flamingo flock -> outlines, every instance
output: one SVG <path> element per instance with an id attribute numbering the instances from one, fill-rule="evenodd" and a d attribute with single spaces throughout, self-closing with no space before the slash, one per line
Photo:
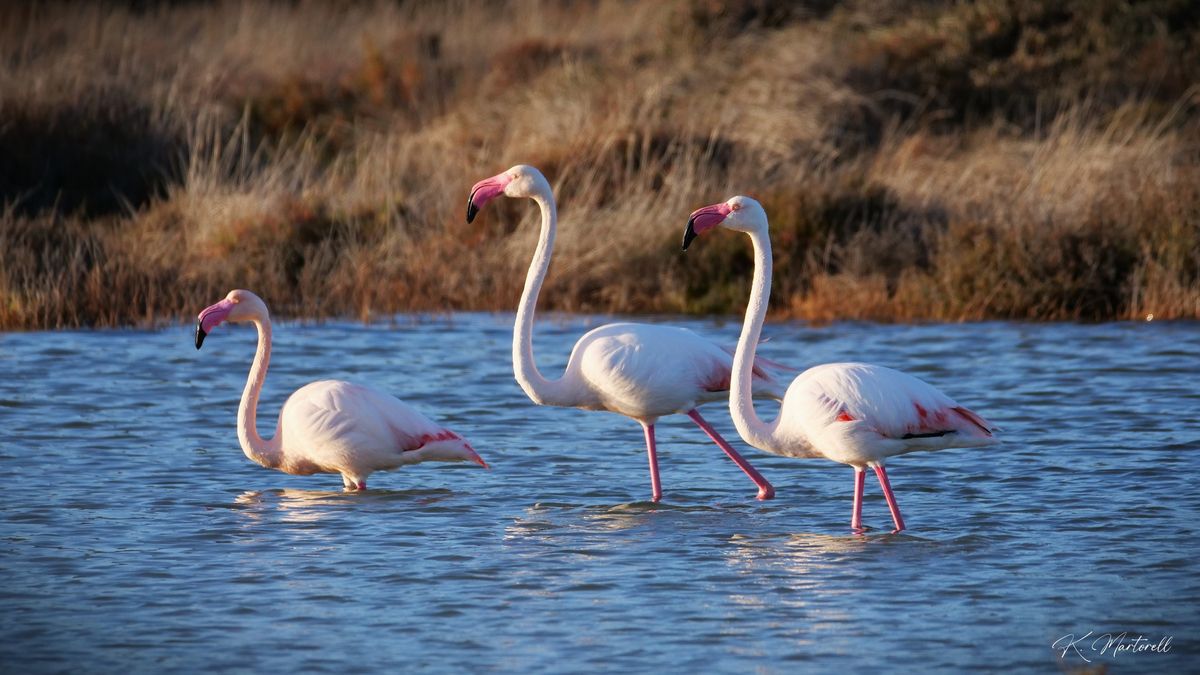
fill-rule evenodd
<path id="1" fill-rule="evenodd" d="M 692 212 L 684 234 L 683 249 L 709 230 L 720 227 L 748 234 L 754 251 L 754 274 L 744 322 L 735 350 L 726 349 L 684 328 L 658 324 L 610 323 L 591 330 L 576 341 L 563 374 L 552 380 L 542 375 L 535 362 L 532 335 L 536 302 L 549 268 L 557 229 L 557 210 L 550 184 L 537 168 L 520 164 L 472 186 L 465 216 L 468 223 L 496 196 L 533 200 L 541 214 L 540 234 L 518 305 L 513 332 L 514 378 L 532 402 L 541 405 L 613 412 L 637 421 L 643 427 L 653 503 L 663 499 L 654 429 L 660 417 L 684 413 L 755 483 L 758 500 L 773 499 L 775 488 L 698 412 L 701 405 L 727 399 L 732 420 L 744 443 L 767 453 L 790 457 L 821 457 L 853 467 L 855 478 L 851 530 L 864 532 L 861 514 L 866 468 L 876 473 L 897 532 L 906 528 L 884 466 L 887 458 L 915 451 L 996 444 L 995 426 L 920 379 L 886 367 L 862 363 L 820 364 L 796 375 L 789 386 L 781 378 L 796 371 L 756 355 L 769 300 L 772 259 L 766 212 L 758 202 L 742 195 Z M 254 293 L 239 289 L 199 313 L 194 344 L 199 350 L 208 334 L 223 322 L 249 322 L 257 328 L 258 344 L 238 411 L 238 438 L 244 454 L 259 465 L 292 474 L 337 473 L 347 491 L 363 491 L 369 474 L 427 461 L 465 462 L 489 466 L 464 438 L 393 396 L 367 386 L 332 380 L 313 382 L 291 394 L 280 413 L 275 434 L 266 441 L 257 432 L 256 411 L 271 352 L 271 324 L 266 303 Z M 778 415 L 770 423 L 759 418 L 751 401 L 756 397 L 780 401 Z"/>

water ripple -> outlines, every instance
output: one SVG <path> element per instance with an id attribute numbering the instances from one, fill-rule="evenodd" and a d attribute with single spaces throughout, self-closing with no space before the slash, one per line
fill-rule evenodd
<path id="1" fill-rule="evenodd" d="M 565 670 L 747 672 L 997 669 L 1052 671 L 1084 664 L 1059 661 L 1050 644 L 1067 633 L 1125 631 L 1175 639 L 1169 654 L 1127 654 L 1102 662 L 1136 671 L 1185 671 L 1200 657 L 1200 561 L 1196 548 L 1200 501 L 1189 469 L 1200 444 L 1200 332 L 1195 324 L 981 324 L 948 326 L 768 325 L 763 355 L 800 366 L 848 358 L 874 361 L 920 374 L 1001 425 L 1007 442 L 998 448 L 908 455 L 888 464 L 910 530 L 894 534 L 877 485 L 867 485 L 864 535 L 848 532 L 853 473 L 829 462 L 746 454 L 778 489 L 775 501 L 757 502 L 750 482 L 686 419 L 663 419 L 658 430 L 666 502 L 651 504 L 640 428 L 622 417 L 532 406 L 512 380 L 508 339 L 512 316 L 465 314 L 434 320 L 280 326 L 261 416 L 266 431 L 288 392 L 316 377 L 366 381 L 398 395 L 468 436 L 494 469 L 425 465 L 373 476 L 370 492 L 343 494 L 337 476 L 291 477 L 249 464 L 237 447 L 233 418 L 255 339 L 252 330 L 223 328 L 197 353 L 186 330 L 0 334 L 7 377 L 0 380 L 0 461 L 10 471 L 0 543 L 0 661 L 24 672 L 159 672 L 176 669 L 343 672 L 348 669 L 555 672 Z M 537 347 L 543 370 L 561 370 L 574 339 L 603 318 L 558 316 L 538 326 Z M 732 345 L 737 324 L 673 320 Z M 720 405 L 706 415 L 730 439 L 738 438 Z"/>

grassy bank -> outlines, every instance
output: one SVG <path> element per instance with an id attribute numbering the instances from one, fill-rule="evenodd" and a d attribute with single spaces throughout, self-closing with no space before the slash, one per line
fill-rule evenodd
<path id="1" fill-rule="evenodd" d="M 560 204 L 560 238 L 541 307 L 598 312 L 738 312 L 746 299 L 750 260 L 746 242 L 722 232 L 682 257 L 677 246 L 689 211 L 740 192 L 759 198 L 769 210 L 776 253 L 775 308 L 780 316 L 892 320 L 1200 318 L 1200 8 L 1185 0 L 920 2 L 704 0 L 655 3 L 516 1 L 504 3 L 277 3 L 44 5 L 0 9 L 0 328 L 143 324 L 188 317 L 235 286 L 254 289 L 284 316 L 363 316 L 409 310 L 514 308 L 536 238 L 536 213 L 529 204 L 499 200 L 469 227 L 462 218 L 470 184 L 520 161 L 539 166 L 553 182 Z"/>

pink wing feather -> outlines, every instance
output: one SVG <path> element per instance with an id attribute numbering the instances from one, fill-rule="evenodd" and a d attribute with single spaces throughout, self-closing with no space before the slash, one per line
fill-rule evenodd
<path id="1" fill-rule="evenodd" d="M 828 416 L 828 423 L 865 421 L 882 436 L 895 439 L 906 439 L 943 436 L 952 432 L 967 438 L 989 438 L 996 428 L 977 414 L 962 406 L 932 386 L 913 376 L 884 367 L 857 363 L 840 363 L 814 367 L 800 376 Z"/>

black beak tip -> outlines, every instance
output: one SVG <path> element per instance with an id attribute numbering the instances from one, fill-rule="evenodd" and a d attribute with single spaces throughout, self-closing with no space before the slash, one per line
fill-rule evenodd
<path id="1" fill-rule="evenodd" d="M 202 328 L 200 322 L 197 322 L 195 330 L 195 345 L 197 350 L 200 349 L 207 334 Z"/>
<path id="2" fill-rule="evenodd" d="M 474 197 L 477 191 L 473 189 L 470 195 L 469 194 L 466 215 L 466 220 L 469 225 L 472 222 L 480 210 L 474 203 Z"/>
<path id="3" fill-rule="evenodd" d="M 694 229 L 693 220 L 689 220 L 684 235 L 682 245 L 682 251 L 687 251 L 692 241 L 698 236 Z"/>

